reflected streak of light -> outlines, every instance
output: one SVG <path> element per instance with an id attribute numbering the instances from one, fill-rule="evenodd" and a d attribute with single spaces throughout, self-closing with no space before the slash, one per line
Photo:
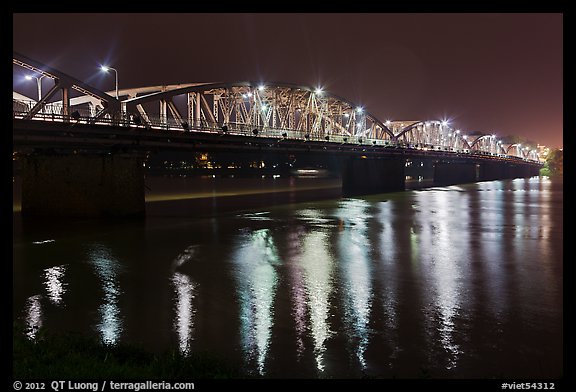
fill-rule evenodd
<path id="1" fill-rule="evenodd" d="M 303 354 L 305 349 L 304 340 L 304 336 L 306 332 L 306 291 L 303 285 L 303 273 L 299 264 L 301 256 L 301 249 L 302 237 L 305 233 L 300 226 L 296 226 L 293 231 L 289 232 L 287 237 L 289 248 L 287 256 L 292 292 L 291 297 L 293 300 L 293 308 L 292 312 L 295 322 L 297 350 L 297 355 L 299 360 Z"/>
<path id="2" fill-rule="evenodd" d="M 193 306 L 193 300 L 195 296 L 195 287 L 190 277 L 184 274 L 174 271 L 177 268 L 183 265 L 191 259 L 196 251 L 196 244 L 188 247 L 174 259 L 172 266 L 173 274 L 171 280 L 176 296 L 174 324 L 174 328 L 178 336 L 179 348 L 180 352 L 185 355 L 189 354 L 191 349 L 190 345 L 193 338 L 194 317 L 195 313 Z"/>
<path id="3" fill-rule="evenodd" d="M 61 305 L 63 295 L 66 291 L 67 282 L 63 282 L 63 277 L 65 273 L 66 267 L 65 265 L 61 265 L 45 269 L 45 279 L 44 284 L 48 293 L 48 297 L 53 304 L 57 305 Z"/>
<path id="4" fill-rule="evenodd" d="M 173 283 L 176 295 L 176 304 L 175 327 L 178 334 L 180 352 L 186 355 L 190 353 L 190 341 L 192 340 L 194 321 L 194 317 L 193 300 L 195 296 L 195 287 L 189 276 L 176 272 L 172 275 L 172 283 Z"/>
<path id="5" fill-rule="evenodd" d="M 419 271 L 419 262 L 418 264 L 420 254 L 419 249 L 419 239 L 415 229 L 414 230 L 414 226 L 413 225 L 410 229 L 410 247 L 411 253 L 410 251 L 411 259 L 411 266 L 415 273 Z"/>
<path id="6" fill-rule="evenodd" d="M 524 179 L 515 179 L 512 181 L 514 202 L 512 203 L 514 207 L 514 222 L 516 243 L 522 245 L 524 235 L 523 231 L 526 230 L 528 225 L 525 221 L 525 212 L 523 209 L 526 203 L 525 198 Z"/>
<path id="7" fill-rule="evenodd" d="M 398 304 L 398 283 L 395 276 L 396 272 L 396 262 L 397 256 L 395 232 L 393 225 L 395 219 L 392 204 L 391 202 L 385 202 L 380 204 L 380 213 L 379 220 L 382 224 L 381 239 L 381 252 L 384 270 L 386 275 L 384 277 L 385 281 L 382 285 L 383 289 L 383 306 L 386 319 L 385 323 L 389 334 L 388 339 L 392 346 L 392 351 L 391 358 L 395 358 L 400 350 L 398 346 L 398 314 L 397 310 Z"/>
<path id="8" fill-rule="evenodd" d="M 322 231 L 313 231 L 303 239 L 301 264 L 303 268 L 307 295 L 312 338 L 314 343 L 314 352 L 317 368 L 321 373 L 325 368 L 324 360 L 325 346 L 326 342 L 333 333 L 328 322 L 330 307 L 330 300 L 333 289 L 332 273 L 333 267 L 333 260 L 329 253 L 329 241 L 327 233 Z M 310 210 L 307 214 L 309 218 L 320 217 L 319 212 Z"/>
<path id="9" fill-rule="evenodd" d="M 458 279 L 462 277 L 462 272 L 458 265 L 467 261 L 457 259 L 454 255 L 465 255 L 469 253 L 465 247 L 469 244 L 467 239 L 462 237 L 467 232 L 464 230 L 456 236 L 450 236 L 455 231 L 459 231 L 459 226 L 466 226 L 467 214 L 465 213 L 468 204 L 468 200 L 461 200 L 461 192 L 434 191 L 417 194 L 420 204 L 438 213 L 430 214 L 421 213 L 417 215 L 422 221 L 422 233 L 420 247 L 427 250 L 422 256 L 430 258 L 426 264 L 431 268 L 431 275 L 434 279 L 435 293 L 435 313 L 439 313 L 440 319 L 439 325 L 434 321 L 429 321 L 438 332 L 443 349 L 449 355 L 447 369 L 455 368 L 461 351 L 459 345 L 454 342 L 455 327 L 454 320 L 459 314 L 461 307 L 461 299 L 462 289 L 458 284 Z M 459 198 L 455 204 L 453 198 Z M 453 205 L 459 206 L 455 209 Z"/>
<path id="10" fill-rule="evenodd" d="M 554 191 L 551 188 L 551 182 L 548 178 L 547 180 L 541 180 L 538 194 L 539 198 L 538 202 L 541 206 L 539 229 L 539 238 L 543 240 L 545 245 L 543 251 L 543 256 L 538 260 L 542 263 L 546 275 L 546 279 L 548 282 L 547 286 L 557 285 L 551 281 L 553 281 L 550 261 L 553 259 L 554 252 L 552 239 L 554 234 L 553 229 L 555 225 L 552 219 L 553 212 L 552 210 L 553 202 L 552 195 Z M 559 236 L 560 244 L 556 249 L 562 251 L 562 236 Z M 562 230 L 563 225 L 561 224 L 555 227 Z"/>
<path id="11" fill-rule="evenodd" d="M 506 183 L 502 181 L 491 181 L 493 182 L 479 183 L 479 190 L 483 190 L 482 209 L 482 214 L 472 223 L 479 226 L 479 231 L 482 235 L 481 248 L 483 263 L 486 279 L 489 289 L 485 291 L 488 299 L 485 303 L 492 312 L 496 319 L 496 323 L 501 323 L 503 315 L 506 313 L 507 295 L 505 290 L 506 285 L 504 281 L 506 274 L 504 263 L 502 261 L 507 259 L 506 254 L 506 231 L 502 231 L 506 224 L 508 211 L 504 208 L 510 203 L 505 199 L 509 193 L 506 189 Z"/>
<path id="12" fill-rule="evenodd" d="M 332 281 L 331 277 L 332 263 L 332 259 L 328 256 L 327 249 L 328 238 L 326 234 L 322 233 L 312 233 L 305 239 L 304 246 L 304 254 L 302 262 L 305 269 L 305 274 L 306 286 L 308 290 L 308 305 L 310 314 L 311 330 L 314 343 L 314 350 L 317 367 L 319 371 L 323 371 L 325 367 L 323 360 L 324 353 L 326 349 L 325 344 L 327 340 L 333 333 L 328 322 L 330 305 L 330 298 L 332 290 Z"/>
<path id="13" fill-rule="evenodd" d="M 49 240 L 35 241 L 32 243 L 38 245 L 43 244 L 56 242 L 54 241 L 56 240 L 50 239 Z"/>
<path id="14" fill-rule="evenodd" d="M 546 222 L 548 214 L 546 210 L 549 206 L 548 202 L 534 199 L 548 192 L 541 191 L 536 193 L 532 190 L 537 187 L 539 182 L 537 178 L 516 179 L 512 181 L 513 186 L 515 234 L 510 251 L 515 255 L 512 259 L 517 261 L 514 265 L 514 276 L 518 283 L 513 295 L 524 303 L 536 304 L 541 303 L 544 309 L 554 305 L 550 294 L 554 292 L 557 283 L 549 280 L 550 274 L 549 264 L 540 265 L 538 275 L 530 272 L 531 267 L 541 260 L 551 260 L 550 254 L 546 254 L 549 247 L 547 239 L 542 236 L 542 227 L 552 226 L 551 222 Z M 514 311 L 524 322 L 530 322 L 533 316 L 528 308 L 517 306 Z M 535 260 L 534 264 L 530 264 L 529 260 Z"/>
<path id="15" fill-rule="evenodd" d="M 540 198 L 539 203 L 542 207 L 542 211 L 541 215 L 542 221 L 540 227 L 541 231 L 540 233 L 540 237 L 547 240 L 551 238 L 551 234 L 550 234 L 552 226 L 550 202 L 551 196 L 550 184 L 550 180 L 546 181 L 542 180 L 539 183 L 540 186 L 538 194 Z M 546 243 L 550 246 L 550 241 Z M 550 251 L 546 252 L 550 254 Z"/>
<path id="16" fill-rule="evenodd" d="M 366 208 L 368 204 L 365 200 L 356 199 L 343 201 L 338 210 L 338 216 L 345 221 L 339 240 L 339 248 L 342 259 L 344 278 L 346 283 L 345 294 L 345 311 L 347 322 L 352 328 L 352 335 L 357 342 L 356 355 L 362 369 L 367 367 L 364 354 L 369 342 L 369 325 L 372 302 L 372 291 L 371 272 L 369 266 L 370 260 L 368 254 L 370 247 L 367 237 L 366 221 L 367 217 Z"/>
<path id="17" fill-rule="evenodd" d="M 236 273 L 238 281 L 238 287 L 240 302 L 242 346 L 248 360 L 256 359 L 259 374 L 263 375 L 265 362 L 269 347 L 273 322 L 273 305 L 278 278 L 274 266 L 279 264 L 278 254 L 271 235 L 268 229 L 261 229 L 254 232 L 242 241 L 236 252 L 234 259 L 238 267 Z"/>
<path id="18" fill-rule="evenodd" d="M 35 295 L 28 298 L 27 302 L 26 311 L 26 335 L 29 340 L 35 340 L 37 334 L 43 323 L 42 318 L 41 295 Z"/>
<path id="19" fill-rule="evenodd" d="M 121 292 L 117 278 L 120 267 L 119 263 L 113 258 L 109 249 L 100 245 L 96 245 L 90 252 L 90 261 L 94 268 L 102 283 L 102 288 L 104 292 L 104 302 L 100 307 L 101 321 L 96 325 L 101 335 L 102 341 L 106 344 L 114 345 L 118 340 L 122 331 L 122 321 L 120 309 L 118 302 Z"/>
<path id="20" fill-rule="evenodd" d="M 514 194 L 516 201 L 517 211 L 515 218 L 519 225 L 523 224 L 517 232 L 516 236 L 519 246 L 523 246 L 527 236 L 533 239 L 543 238 L 543 230 L 549 230 L 550 225 L 542 224 L 542 218 L 549 216 L 545 213 L 547 205 L 543 198 L 547 193 L 540 188 L 542 184 L 536 176 L 535 178 L 525 179 L 521 181 L 512 181 L 516 186 Z"/>
<path id="21" fill-rule="evenodd" d="M 460 352 L 459 346 L 453 342 L 453 336 L 455 332 L 454 323 L 454 319 L 458 314 L 460 305 L 458 299 L 460 294 L 455 280 L 460 274 L 457 264 L 451 257 L 440 257 L 436 259 L 438 263 L 436 271 L 436 275 L 438 295 L 438 307 L 440 311 L 442 322 L 440 330 L 441 340 L 442 344 L 446 350 L 452 354 L 452 359 L 448 368 L 455 366 L 457 358 Z M 449 250 L 451 246 L 448 229 L 445 222 L 439 223 L 439 231 L 436 237 L 441 254 L 446 254 Z"/>
<path id="22" fill-rule="evenodd" d="M 304 337 L 306 330 L 306 323 L 305 319 L 306 315 L 306 296 L 305 289 L 298 284 L 302 279 L 300 276 L 298 281 L 295 275 L 293 286 L 293 296 L 295 304 L 293 311 L 296 325 L 297 341 L 297 353 L 298 357 L 301 357 L 305 349 L 304 344 Z"/>

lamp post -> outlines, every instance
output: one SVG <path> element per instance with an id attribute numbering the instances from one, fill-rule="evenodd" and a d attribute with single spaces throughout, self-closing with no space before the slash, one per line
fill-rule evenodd
<path id="1" fill-rule="evenodd" d="M 41 89 L 42 91 L 42 86 L 41 79 L 47 75 L 42 75 L 39 77 L 32 75 L 27 75 L 26 74 L 25 79 L 28 80 L 36 79 L 37 83 L 38 103 L 42 98 L 42 94 Z"/>
<path id="2" fill-rule="evenodd" d="M 115 94 L 117 100 L 119 96 L 118 91 L 118 73 L 116 69 L 114 68 L 103 65 L 102 64 L 101 69 L 102 71 L 107 73 L 110 69 L 111 70 L 115 72 Z"/>

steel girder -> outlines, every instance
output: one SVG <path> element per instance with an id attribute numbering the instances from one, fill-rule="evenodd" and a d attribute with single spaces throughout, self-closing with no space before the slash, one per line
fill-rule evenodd
<path id="1" fill-rule="evenodd" d="M 220 129 L 225 126 L 227 130 L 246 129 L 259 131 L 270 130 L 289 132 L 292 137 L 329 138 L 333 136 L 393 140 L 393 133 L 375 117 L 361 108 L 342 98 L 309 87 L 280 83 L 262 85 L 252 82 L 240 82 L 236 83 L 215 83 L 199 85 L 144 95 L 124 101 L 128 113 L 145 114 L 148 119 L 155 117 L 152 113 L 144 109 L 144 105 L 156 102 L 160 103 L 160 111 L 158 116 L 162 125 L 169 126 L 183 124 L 190 128 L 209 128 Z M 168 101 L 171 117 L 167 115 L 162 103 Z M 177 96 L 186 96 L 186 100 L 178 100 Z"/>
<path id="2" fill-rule="evenodd" d="M 525 145 L 523 148 L 521 143 L 515 143 L 507 146 L 508 147 L 503 147 L 506 155 L 510 155 L 515 156 L 521 158 L 527 159 L 540 160 L 536 149 L 531 149 Z"/>
<path id="3" fill-rule="evenodd" d="M 479 151 L 497 154 L 501 153 L 500 145 L 497 140 L 496 135 L 483 134 L 481 135 L 477 135 L 471 144 L 471 149 L 475 151 Z"/>
<path id="4" fill-rule="evenodd" d="M 30 119 L 38 115 L 59 115 L 65 122 L 71 115 L 71 106 L 90 122 L 108 118 L 110 124 L 123 125 L 137 124 L 156 129 L 178 129 L 186 131 L 200 131 L 239 132 L 250 135 L 264 134 L 275 137 L 322 140 L 347 143 L 398 144 L 417 148 L 497 154 L 509 154 L 522 158 L 538 160 L 538 156 L 534 150 L 522 149 L 520 145 L 504 145 L 493 135 L 466 135 L 454 129 L 445 121 L 387 121 L 383 123 L 369 112 L 341 97 L 314 88 L 285 83 L 270 83 L 264 84 L 253 82 L 219 83 L 194 83 L 165 86 L 154 86 L 120 90 L 121 95 L 128 98 L 121 101 L 64 73 L 14 52 L 13 63 L 54 80 L 54 85 L 39 101 L 23 99 L 21 95 L 14 93 L 14 112 L 24 119 Z M 71 89 L 78 91 L 82 95 L 74 97 L 70 96 Z M 60 90 L 63 100 L 54 101 L 55 95 Z M 91 110 L 87 111 L 77 106 L 88 103 Z"/>
<path id="5" fill-rule="evenodd" d="M 434 121 L 396 121 L 391 123 L 392 129 L 394 129 L 396 140 L 401 143 L 415 147 L 430 148 L 439 148 L 448 150 L 461 151 L 470 150 L 471 147 L 467 140 L 468 136 L 463 134 L 458 130 L 453 129 L 445 122 L 433 120 Z"/>
<path id="6" fill-rule="evenodd" d="M 13 64 L 20 66 L 33 72 L 50 78 L 54 80 L 54 85 L 40 100 L 31 105 L 28 103 L 30 108 L 23 118 L 26 119 L 31 119 L 42 110 L 48 106 L 51 111 L 59 110 L 61 115 L 68 117 L 71 113 L 70 107 L 75 103 L 70 94 L 72 89 L 84 96 L 90 97 L 86 102 L 90 103 L 92 107 L 96 101 L 102 104 L 97 111 L 94 107 L 91 111 L 91 117 L 97 119 L 105 115 L 115 116 L 119 113 L 121 108 L 118 100 L 102 91 L 51 67 L 29 58 L 16 52 L 13 52 Z M 53 102 L 49 103 L 60 90 L 62 97 L 59 105 Z"/>

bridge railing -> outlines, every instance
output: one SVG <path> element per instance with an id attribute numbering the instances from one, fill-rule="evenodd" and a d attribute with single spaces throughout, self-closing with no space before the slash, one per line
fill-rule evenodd
<path id="1" fill-rule="evenodd" d="M 33 101 L 26 101 L 13 99 L 13 112 L 15 117 L 19 115 L 24 115 L 32 110 L 32 109 L 37 103 Z M 50 103 L 45 105 L 44 105 L 38 115 L 40 116 L 48 114 L 61 115 L 63 114 L 63 108 L 61 103 Z"/>
<path id="2" fill-rule="evenodd" d="M 488 155 L 503 158 L 537 162 L 531 159 L 476 150 L 455 150 L 449 146 L 426 144 L 411 144 L 401 140 L 394 141 L 390 140 L 372 139 L 357 135 L 339 134 L 322 134 L 318 132 L 307 134 L 297 130 L 256 126 L 233 122 L 225 123 L 209 122 L 205 120 L 196 120 L 190 124 L 185 120 L 180 122 L 171 117 L 149 116 L 145 122 L 139 115 L 122 112 L 113 115 L 107 114 L 97 119 L 93 110 L 85 107 L 74 107 L 69 115 L 63 115 L 62 104 L 47 104 L 39 112 L 34 115 L 33 120 L 104 125 L 135 128 L 185 132 L 201 132 L 243 136 L 273 138 L 281 140 L 300 140 L 342 144 L 352 144 L 373 147 L 379 146 L 384 147 L 416 149 L 426 151 L 433 151 L 463 154 L 480 155 Z M 13 99 L 13 119 L 22 119 L 28 114 L 36 102 Z"/>

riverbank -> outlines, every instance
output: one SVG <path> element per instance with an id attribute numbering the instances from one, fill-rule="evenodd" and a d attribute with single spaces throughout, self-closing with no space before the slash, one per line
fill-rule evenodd
<path id="1" fill-rule="evenodd" d="M 95 339 L 70 333 L 62 334 L 39 331 L 35 340 L 28 339 L 21 327 L 15 325 L 13 329 L 13 379 L 164 379 L 227 379 L 244 377 L 234 365 L 205 353 L 196 353 L 186 356 L 177 351 L 167 351 L 161 354 L 155 354 L 137 346 L 123 343 L 112 346 L 103 345 Z"/>

